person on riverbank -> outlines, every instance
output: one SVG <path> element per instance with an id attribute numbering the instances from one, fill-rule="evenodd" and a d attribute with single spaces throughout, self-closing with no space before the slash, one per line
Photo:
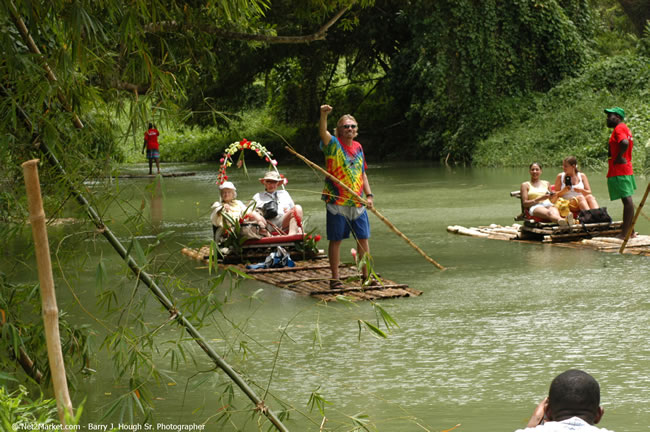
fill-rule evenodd
<path id="1" fill-rule="evenodd" d="M 635 211 L 632 196 L 636 188 L 635 179 L 633 173 L 632 159 L 633 139 L 631 131 L 623 121 L 625 117 L 625 113 L 623 109 L 619 107 L 609 108 L 604 110 L 607 116 L 607 126 L 613 130 L 608 142 L 609 155 L 608 162 L 607 182 L 609 194 L 611 200 L 621 199 L 623 206 L 623 218 L 622 233 L 617 237 L 624 239 L 626 235 L 632 228 L 632 224 Z M 636 237 L 636 233 L 632 233 L 631 237 Z"/>
<path id="2" fill-rule="evenodd" d="M 541 164 L 533 161 L 529 167 L 530 180 L 522 183 L 520 189 L 521 202 L 524 209 L 528 209 L 528 214 L 532 217 L 536 217 L 542 220 L 556 223 L 566 225 L 567 221 L 562 217 L 552 201 L 556 201 L 555 200 L 550 190 L 550 182 L 541 179 L 542 169 Z"/>
<path id="3" fill-rule="evenodd" d="M 264 177 L 259 179 L 265 189 L 263 192 L 256 193 L 253 198 L 256 208 L 263 215 L 267 222 L 279 228 L 290 235 L 302 234 L 302 223 L 303 213 L 301 205 L 296 205 L 290 195 L 286 190 L 277 188 L 285 181 L 276 171 L 270 171 L 265 173 Z"/>
<path id="4" fill-rule="evenodd" d="M 559 173 L 556 178 L 554 188 L 558 197 L 558 202 L 560 198 L 567 200 L 569 210 L 574 213 L 584 210 L 600 208 L 594 196 L 592 195 L 590 186 L 587 175 L 577 169 L 577 160 L 575 156 L 569 156 L 563 160 L 563 172 Z"/>
<path id="5" fill-rule="evenodd" d="M 158 140 L 159 132 L 156 128 L 154 124 L 150 123 L 148 125 L 148 129 L 145 133 L 144 138 L 144 142 L 142 152 L 144 154 L 146 148 L 146 154 L 149 164 L 149 175 L 152 175 L 153 162 L 155 161 L 157 169 L 157 173 L 160 174 L 159 149 L 159 145 Z"/>
<path id="6" fill-rule="evenodd" d="M 212 206 L 211 220 L 213 229 L 213 236 L 217 244 L 227 226 L 224 222 L 224 215 L 233 222 L 239 220 L 248 221 L 255 224 L 259 227 L 259 233 L 261 237 L 270 235 L 266 229 L 266 222 L 262 216 L 251 208 L 246 206 L 242 201 L 236 199 L 237 195 L 235 186 L 232 182 L 226 181 L 219 186 L 221 200 L 216 202 Z"/>
<path id="7" fill-rule="evenodd" d="M 532 430 L 542 432 L 546 431 L 551 432 L 571 431 L 592 432 L 612 432 L 606 429 L 592 426 L 600 422 L 605 410 L 600 406 L 600 388 L 598 383 L 589 373 L 575 369 L 566 371 L 555 377 L 550 386 L 548 396 L 541 401 L 534 411 L 525 429 L 521 429 L 514 432 L 523 432 Z"/>
<path id="8" fill-rule="evenodd" d="M 358 135 L 358 124 L 354 117 L 348 114 L 344 115 L 338 120 L 334 136 L 327 130 L 327 122 L 328 116 L 332 109 L 331 105 L 321 105 L 320 110 L 319 133 L 321 140 L 319 147 L 324 154 L 327 172 L 354 191 L 358 197 L 365 193 L 368 207 L 372 209 L 374 197 L 367 177 L 365 156 L 361 144 L 353 139 Z M 365 254 L 369 254 L 370 225 L 366 209 L 349 191 L 327 177 L 321 199 L 326 202 L 326 215 L 327 237 L 329 241 L 328 252 L 331 274 L 330 288 L 340 290 L 343 286 L 339 278 L 340 248 L 343 239 L 349 238 L 350 230 L 354 234 L 361 260 Z M 368 282 L 368 270 L 366 266 L 362 269 L 364 282 Z"/>

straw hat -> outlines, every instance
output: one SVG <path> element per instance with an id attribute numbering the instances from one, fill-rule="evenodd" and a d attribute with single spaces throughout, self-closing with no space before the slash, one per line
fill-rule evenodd
<path id="1" fill-rule="evenodd" d="M 280 174 L 274 171 L 270 171 L 265 173 L 264 177 L 259 179 L 259 180 L 263 182 L 267 180 L 275 181 L 277 182 L 281 182 L 284 180 L 280 175 Z"/>

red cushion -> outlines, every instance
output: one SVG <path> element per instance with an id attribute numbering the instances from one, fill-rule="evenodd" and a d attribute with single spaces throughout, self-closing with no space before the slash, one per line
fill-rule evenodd
<path id="1" fill-rule="evenodd" d="M 247 240 L 243 245 L 259 245 L 281 243 L 286 243 L 300 241 L 304 239 L 305 235 L 303 234 L 296 234 L 294 235 L 280 235 L 276 236 L 264 237 L 260 239 L 255 239 Z"/>

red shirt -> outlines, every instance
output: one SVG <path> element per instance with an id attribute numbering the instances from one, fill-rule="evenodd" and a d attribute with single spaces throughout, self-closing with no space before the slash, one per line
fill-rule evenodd
<path id="1" fill-rule="evenodd" d="M 154 128 L 152 128 L 145 132 L 144 138 L 147 143 L 147 150 L 158 150 L 159 148 L 158 138 L 159 134 L 158 130 Z"/>
<path id="2" fill-rule="evenodd" d="M 609 140 L 609 158 L 608 162 L 609 166 L 607 177 L 621 176 L 626 175 L 633 175 L 632 157 L 633 139 L 631 132 L 625 123 L 619 123 L 614 129 Z M 614 161 L 619 152 L 620 146 L 620 142 L 625 139 L 628 139 L 629 144 L 623 155 L 627 162 L 624 164 L 614 164 Z"/>

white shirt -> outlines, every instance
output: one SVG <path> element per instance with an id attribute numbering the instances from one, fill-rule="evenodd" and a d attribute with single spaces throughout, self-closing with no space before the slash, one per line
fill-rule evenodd
<path id="1" fill-rule="evenodd" d="M 579 417 L 572 417 L 572 418 L 558 422 L 552 421 L 545 422 L 543 425 L 539 425 L 533 428 L 520 429 L 514 432 L 565 432 L 569 431 L 590 432 L 613 432 L 609 430 L 590 425 Z"/>
<path id="2" fill-rule="evenodd" d="M 278 215 L 274 218 L 268 221 L 277 226 L 281 225 L 284 215 L 295 206 L 295 205 L 289 193 L 285 190 L 279 189 L 272 194 L 265 191 L 254 195 L 253 199 L 256 203 L 256 208 L 261 209 L 265 203 L 274 200 L 278 202 Z"/>
<path id="3" fill-rule="evenodd" d="M 578 188 L 583 189 L 585 187 L 582 179 L 582 175 L 579 173 L 577 173 L 577 178 L 578 176 L 579 182 L 575 184 L 574 185 L 572 181 L 571 189 L 566 193 L 562 196 L 562 197 L 566 199 L 570 199 L 576 196 L 581 195 L 581 193 L 575 191 L 574 188 Z M 563 173 L 561 173 L 561 184 L 565 186 L 565 181 L 566 175 L 563 171 Z"/>

